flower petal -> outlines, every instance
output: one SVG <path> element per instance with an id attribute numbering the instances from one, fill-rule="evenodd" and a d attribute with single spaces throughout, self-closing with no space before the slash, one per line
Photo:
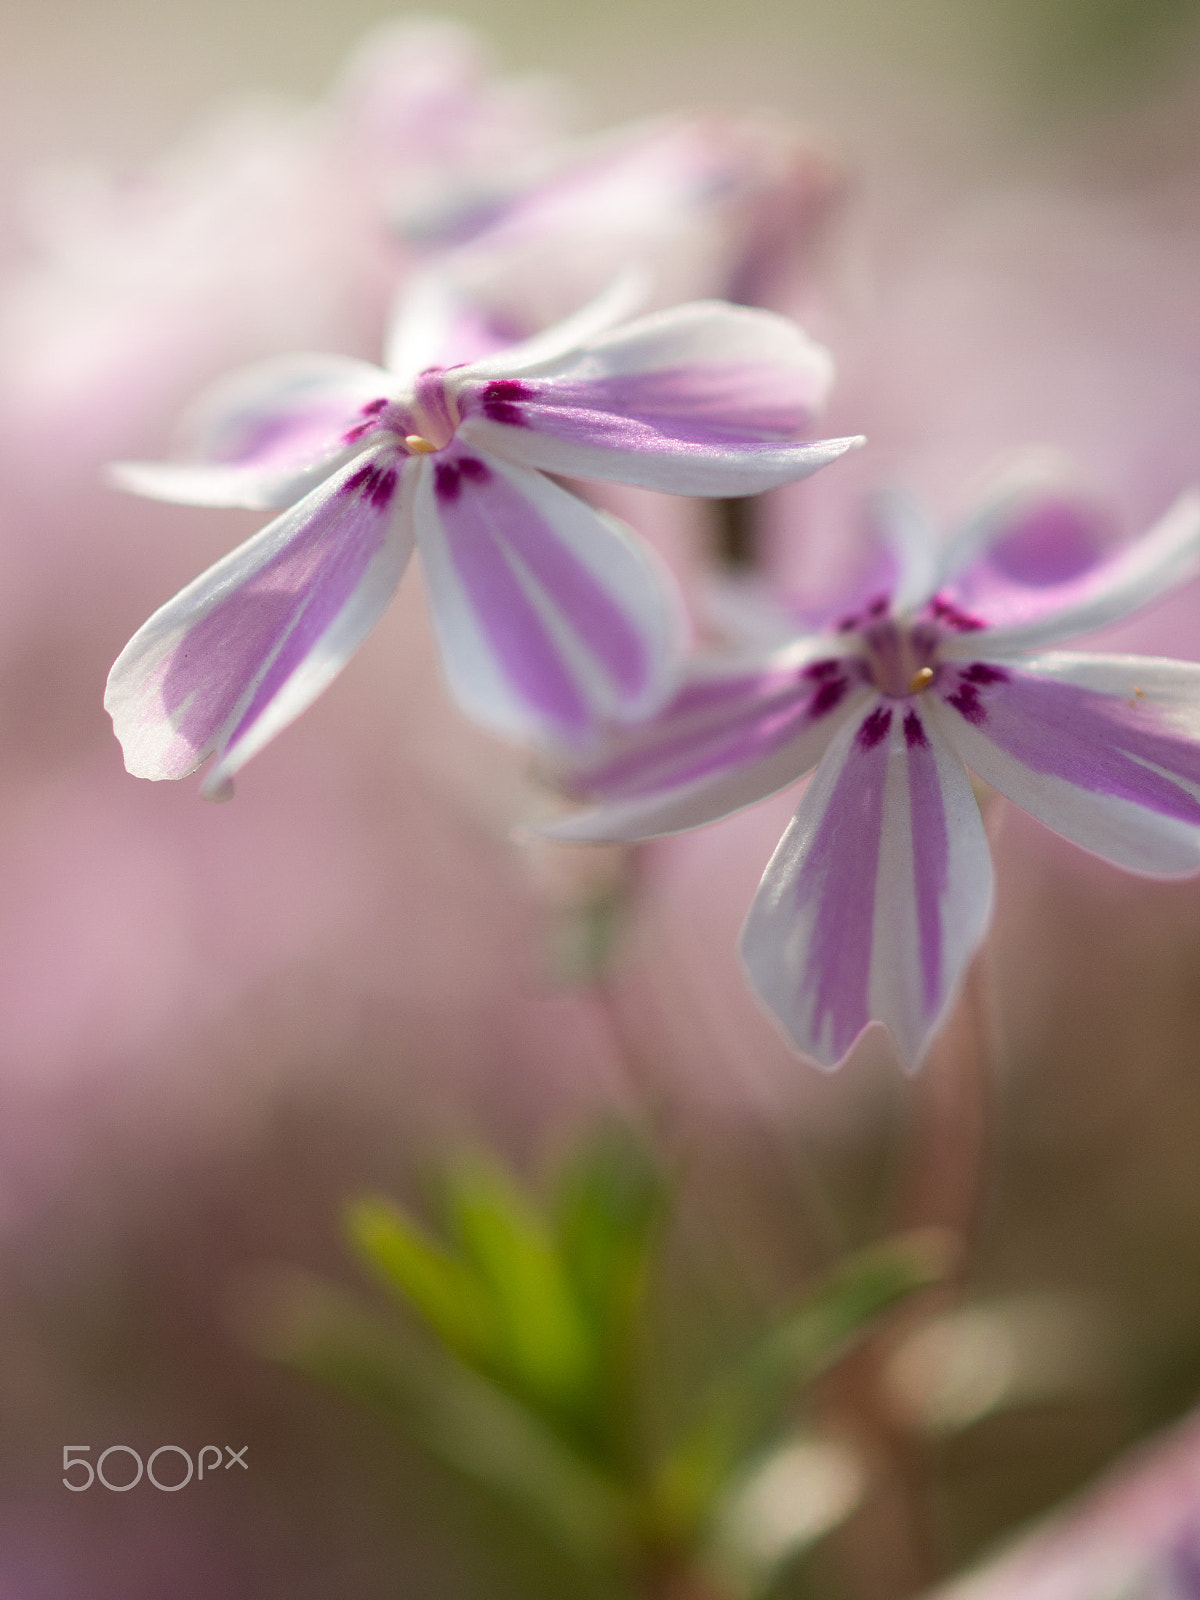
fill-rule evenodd
<path id="1" fill-rule="evenodd" d="M 510 344 L 500 351 L 471 364 L 470 379 L 484 379 L 517 375 L 574 360 L 581 348 L 627 321 L 645 302 L 649 287 L 645 272 L 631 265 L 618 273 L 602 291 L 570 315 L 515 345 Z"/>
<path id="2" fill-rule="evenodd" d="M 891 609 L 898 614 L 911 611 L 926 601 L 937 586 L 936 546 L 933 531 L 921 508 L 904 493 L 891 489 L 878 492 L 871 503 L 868 536 L 875 571 L 862 577 L 858 596 L 846 608 L 848 612 L 860 609 L 868 593 L 891 595 Z"/>
<path id="3" fill-rule="evenodd" d="M 978 507 L 951 535 L 940 560 L 939 583 L 954 583 L 965 600 L 986 586 L 1014 584 L 1035 589 L 1050 589 L 1076 578 L 1103 557 L 1112 534 L 1112 514 L 1079 483 L 1069 461 L 1053 452 L 1039 450 L 1028 453 L 994 482 Z"/>
<path id="4" fill-rule="evenodd" d="M 468 368 L 455 392 L 463 422 L 459 435 L 515 462 L 555 472 L 609 479 L 680 494 L 745 495 L 806 476 L 862 440 L 793 441 L 825 398 L 833 371 L 830 357 L 792 322 L 764 311 L 707 301 L 654 314 L 584 344 L 564 359 L 486 381 Z"/>
<path id="5" fill-rule="evenodd" d="M 642 716 L 652 710 L 668 691 L 677 653 L 680 615 L 666 576 L 621 525 L 541 476 L 456 445 L 425 461 L 415 502 L 417 532 L 446 673 L 455 696 L 470 714 L 501 733 L 576 743 L 588 738 L 601 718 Z"/>
<path id="6" fill-rule="evenodd" d="M 1085 566 L 1072 581 L 1049 585 L 989 585 L 976 601 L 965 580 L 974 579 L 976 589 L 984 589 L 978 573 L 963 573 L 966 610 L 977 613 L 986 629 L 986 653 L 1022 654 L 1101 628 L 1144 606 L 1200 572 L 1200 492 L 1192 490 L 1180 497 L 1152 529 L 1109 559 Z M 979 651 L 979 633 L 967 633 L 946 643 L 944 655 L 968 659 Z M 1065 516 L 1070 508 L 1060 501 L 1057 515 Z M 1050 518 L 1055 508 L 1045 505 L 1041 514 Z"/>
<path id="7" fill-rule="evenodd" d="M 968 960 L 983 935 L 990 911 L 992 874 L 986 839 L 966 770 L 915 704 L 879 699 L 869 713 L 846 723 L 822 761 L 762 880 L 741 937 L 741 954 L 754 990 L 795 1048 L 829 1068 L 839 1063 L 872 1020 L 886 1024 L 907 1067 L 915 1067 L 950 1006 Z"/>
<path id="8" fill-rule="evenodd" d="M 448 368 L 512 346 L 496 332 L 485 312 L 453 291 L 445 269 L 418 273 L 402 289 L 395 302 L 386 339 L 385 366 L 392 375 L 410 382 L 429 368 Z"/>
<path id="9" fill-rule="evenodd" d="M 552 838 L 579 841 L 629 841 L 675 832 L 718 819 L 795 782 L 815 765 L 843 721 L 866 704 L 874 692 L 861 682 L 855 664 L 817 656 L 819 644 L 783 652 L 758 668 L 693 669 L 688 682 L 661 714 L 610 739 L 599 757 L 573 767 L 565 777 L 569 789 L 595 803 L 587 811 L 552 823 L 540 830 Z"/>
<path id="10" fill-rule="evenodd" d="M 229 375 L 202 395 L 180 422 L 180 459 L 154 463 L 119 463 L 110 468 L 110 477 L 117 486 L 148 497 L 193 504 L 265 508 L 291 504 L 358 450 L 372 427 L 372 403 L 386 396 L 395 383 L 387 373 L 366 363 L 330 355 L 296 355 L 260 363 Z"/>
<path id="11" fill-rule="evenodd" d="M 379 450 L 347 467 L 196 580 L 153 616 L 127 645 L 110 673 L 105 700 L 131 774 L 168 780 L 188 775 L 216 749 L 222 755 L 205 784 L 205 793 L 218 794 L 236 770 L 312 702 L 335 677 L 375 623 L 392 595 L 411 549 L 411 521 L 400 506 L 402 465 L 391 451 Z"/>
<path id="12" fill-rule="evenodd" d="M 1057 832 L 1123 867 L 1151 875 L 1176 876 L 1200 871 L 1200 665 L 1129 656 L 1093 656 L 1055 653 L 1040 657 L 943 669 L 935 689 L 927 693 L 934 716 L 964 760 L 987 782 Z"/>

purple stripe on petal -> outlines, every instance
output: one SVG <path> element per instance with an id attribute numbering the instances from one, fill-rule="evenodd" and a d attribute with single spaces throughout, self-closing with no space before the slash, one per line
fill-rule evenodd
<path id="1" fill-rule="evenodd" d="M 808 709 L 810 718 L 815 719 L 826 716 L 842 702 L 850 687 L 850 679 L 844 675 L 823 680 L 810 700 Z"/>
<path id="2" fill-rule="evenodd" d="M 918 714 L 911 709 L 906 715 L 904 726 L 907 750 L 910 818 L 924 1021 L 931 1022 L 939 1010 L 943 995 L 943 949 L 942 908 L 948 885 L 950 845 L 942 784 L 935 756 Z"/>
<path id="3" fill-rule="evenodd" d="M 866 743 L 861 734 L 881 706 L 860 727 L 809 846 L 793 887 L 798 912 L 814 911 L 814 931 L 809 962 L 801 978 L 801 989 L 812 1003 L 812 1036 L 827 1041 L 830 1057 L 835 1060 L 846 1053 L 871 1016 L 869 996 L 874 915 L 889 750 L 885 734 Z"/>
<path id="4" fill-rule="evenodd" d="M 632 798 L 677 788 L 762 762 L 830 713 L 848 693 L 849 681 L 845 676 L 821 681 L 815 689 L 793 670 L 687 685 L 661 715 L 627 735 L 631 749 L 577 777 L 575 788 L 593 798 Z"/>
<path id="5" fill-rule="evenodd" d="M 793 438 L 807 420 L 805 410 L 775 384 L 764 382 L 761 368 L 750 365 L 743 367 L 683 367 L 585 380 L 555 380 L 526 384 L 504 380 L 465 390 L 459 400 L 463 418 L 477 412 L 497 421 L 530 428 L 559 439 L 612 449 L 660 451 L 665 441 L 695 448 L 736 445 L 775 444 Z"/>
<path id="6" fill-rule="evenodd" d="M 974 682 L 968 681 L 964 677 L 951 692 L 944 695 L 947 704 L 951 706 L 967 721 L 977 727 L 987 721 L 988 713 L 979 695 L 979 691 Z"/>
<path id="7" fill-rule="evenodd" d="M 858 744 L 865 750 L 872 749 L 886 738 L 892 722 L 892 710 L 884 706 L 878 706 L 870 712 L 861 725 L 856 736 Z"/>
<path id="8" fill-rule="evenodd" d="M 1200 785 L 1200 745 L 1158 724 L 1153 704 L 1135 700 L 1132 705 L 1120 696 L 1095 692 L 1077 685 L 1014 671 L 986 689 L 980 717 L 990 741 L 1034 771 L 1056 777 L 1089 791 L 1125 800 L 1188 823 L 1200 824 L 1200 802 L 1169 775 Z M 978 704 L 980 690 L 964 684 L 960 696 L 970 689 Z M 955 695 L 947 702 L 961 710 Z"/>
<path id="9" fill-rule="evenodd" d="M 315 467 L 339 454 L 344 445 L 365 436 L 374 426 L 387 401 L 378 397 L 387 380 L 384 373 L 361 362 L 334 357 L 298 356 L 271 359 L 231 374 L 208 389 L 191 408 L 184 422 L 185 456 L 193 461 L 252 469 L 273 475 Z"/>
<path id="10" fill-rule="evenodd" d="M 1009 674 L 1006 670 L 992 664 L 981 662 L 975 662 L 962 669 L 961 677 L 973 685 L 987 685 L 1008 681 Z"/>
<path id="11" fill-rule="evenodd" d="M 487 525 L 482 525 L 474 507 L 464 506 L 457 491 L 451 499 L 443 499 L 441 511 L 447 542 L 459 579 L 502 671 L 525 702 L 563 728 L 580 731 L 588 725 L 588 708 L 580 689 L 566 667 L 544 621 Z"/>
<path id="12" fill-rule="evenodd" d="M 932 616 L 945 627 L 957 632 L 970 632 L 982 630 L 988 625 L 982 618 L 967 611 L 952 601 L 945 594 L 937 594 L 929 603 L 929 610 Z"/>
<path id="13" fill-rule="evenodd" d="M 646 642 L 616 601 L 526 496 L 477 458 L 462 453 L 435 466 L 435 489 L 450 553 L 483 630 L 506 675 L 526 702 L 565 728 L 581 731 L 590 719 L 589 707 L 550 625 L 530 592 L 540 593 L 625 697 L 635 698 L 648 684 L 651 665 Z"/>
<path id="14" fill-rule="evenodd" d="M 398 474 L 395 466 L 386 463 L 372 462 L 364 466 L 347 478 L 338 492 L 344 499 L 357 497 L 378 510 L 386 510 L 393 499 L 398 482 Z"/>
<path id="15" fill-rule="evenodd" d="M 196 752 L 208 747 L 231 717 L 250 684 L 259 679 L 251 699 L 225 743 L 241 738 L 346 605 L 385 539 L 388 519 L 384 513 L 395 487 L 396 470 L 376 464 L 361 468 L 318 507 L 310 520 L 273 557 L 191 626 L 165 665 L 161 686 L 162 707 L 174 723 L 178 738 Z M 381 490 L 391 480 L 386 497 Z"/>
<path id="16" fill-rule="evenodd" d="M 515 379 L 502 379 L 487 383 L 481 392 L 480 403 L 483 414 L 491 420 L 512 426 L 523 427 L 528 425 L 519 402 L 533 398 L 535 390 Z"/>

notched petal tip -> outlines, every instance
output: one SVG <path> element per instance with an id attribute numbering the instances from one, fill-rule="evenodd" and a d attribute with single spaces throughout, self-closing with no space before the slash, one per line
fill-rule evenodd
<path id="1" fill-rule="evenodd" d="M 235 794 L 235 786 L 232 778 L 220 774 L 219 770 L 202 784 L 200 792 L 202 799 L 217 804 L 222 804 L 233 799 Z"/>

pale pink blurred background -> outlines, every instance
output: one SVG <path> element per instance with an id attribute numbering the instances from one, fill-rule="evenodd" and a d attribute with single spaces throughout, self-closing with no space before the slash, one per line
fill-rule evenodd
<path id="1" fill-rule="evenodd" d="M 230 363 L 297 346 L 375 355 L 395 253 L 372 225 L 381 134 L 344 113 L 333 134 L 298 123 L 382 5 L 65 3 L 8 11 L 0 71 L 0 707 L 4 728 L 0 802 L 0 1596 L 554 1594 L 556 1576 L 519 1548 L 501 1573 L 454 1539 L 445 1488 L 376 1430 L 236 1349 L 225 1309 L 244 1273 L 271 1258 L 341 1271 L 335 1212 L 344 1192 L 381 1184 L 409 1194 L 440 1148 L 473 1137 L 535 1166 L 598 1106 L 652 1100 L 669 1144 L 691 1152 L 697 1223 L 744 1262 L 745 1292 L 766 1299 L 793 1286 L 817 1259 L 816 1227 L 801 1209 L 810 1165 L 823 1174 L 847 1240 L 881 1227 L 912 1088 L 872 1044 L 835 1081 L 792 1059 L 744 991 L 733 952 L 737 927 L 795 795 L 643 855 L 634 925 L 607 997 L 555 979 L 555 943 L 596 859 L 534 863 L 507 838 L 527 801 L 525 761 L 459 721 L 440 686 L 415 579 L 343 679 L 245 773 L 231 806 L 127 778 L 99 701 L 107 666 L 148 611 L 257 524 L 255 518 L 126 501 L 99 484 L 104 460 L 162 450 L 177 405 Z M 867 432 L 872 445 L 769 510 L 766 557 L 785 576 L 805 570 L 805 534 L 836 543 L 868 485 L 898 478 L 951 516 L 994 462 L 1029 442 L 1066 450 L 1132 533 L 1200 474 L 1200 30 L 1192 7 L 1106 5 L 1107 35 L 1085 5 L 915 3 L 556 6 L 515 0 L 455 12 L 490 34 L 500 76 L 530 77 L 528 114 L 584 128 L 685 104 L 780 109 L 812 125 L 850 174 L 849 195 L 799 302 L 842 366 L 828 431 Z M 1107 1376 L 1097 1390 L 998 1415 L 941 1446 L 954 1559 L 1049 1501 L 1199 1389 L 1200 887 L 1128 880 L 1001 808 L 993 813 L 1001 892 L 991 957 L 1001 1038 L 989 1203 L 971 1292 L 1052 1291 L 1100 1308 Z M 64 1442 L 199 1443 L 250 1440 L 255 1472 L 206 1500 L 68 1497 L 58 1483 Z M 195 185 L 201 198 L 178 235 L 105 233 L 106 188 L 115 173 L 135 219 L 147 188 Z M 1200 658 L 1200 597 L 1191 592 L 1121 632 L 1121 647 Z M 255 95 L 230 134 L 231 98 Z"/>

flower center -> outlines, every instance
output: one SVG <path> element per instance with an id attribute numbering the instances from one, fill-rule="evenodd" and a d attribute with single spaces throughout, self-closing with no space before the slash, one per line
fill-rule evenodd
<path id="1" fill-rule="evenodd" d="M 863 628 L 860 635 L 863 644 L 866 666 L 872 680 L 882 693 L 892 698 L 904 698 L 921 693 L 933 683 L 937 675 L 936 650 L 937 636 L 935 630 L 926 625 L 904 626 L 889 618 L 884 618 Z"/>
<path id="2" fill-rule="evenodd" d="M 431 368 L 418 375 L 415 381 L 404 436 L 405 445 L 412 453 L 423 454 L 442 449 L 451 442 L 457 427 L 459 418 L 446 393 L 445 368 Z"/>

